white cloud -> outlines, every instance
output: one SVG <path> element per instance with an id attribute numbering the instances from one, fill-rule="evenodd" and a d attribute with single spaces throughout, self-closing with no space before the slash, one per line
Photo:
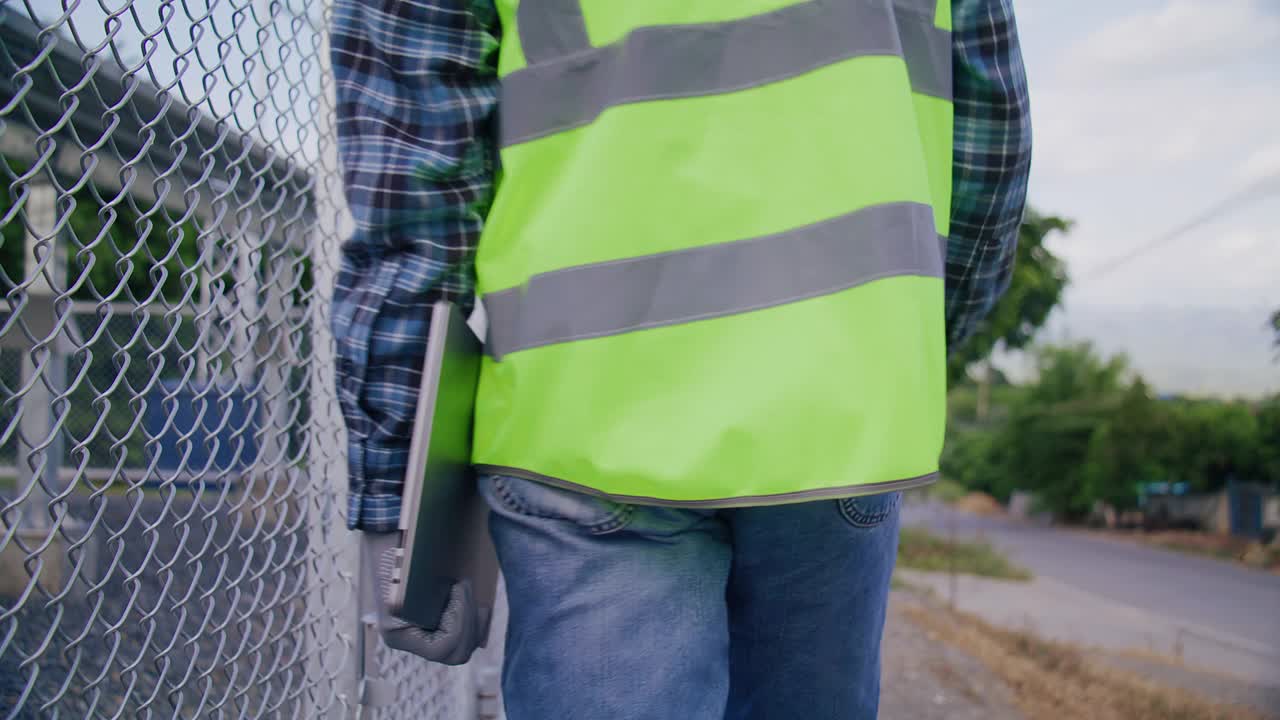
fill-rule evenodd
<path id="1" fill-rule="evenodd" d="M 1172 0 L 1154 11 L 1126 16 L 1104 25 L 1085 39 L 1072 53 L 1077 70 L 1084 76 L 1093 77 L 1095 73 L 1104 73 L 1099 79 L 1106 80 L 1109 73 L 1153 75 L 1254 58 L 1258 52 L 1275 54 L 1280 38 L 1280 14 L 1266 7 L 1267 0 Z"/>
<path id="2" fill-rule="evenodd" d="M 1280 116 L 1280 93 L 1264 83 L 1249 85 L 1203 84 L 1194 94 L 1188 91 L 1189 84 L 1184 76 L 1114 88 L 1076 87 L 1048 81 L 1032 88 L 1037 169 L 1074 176 L 1093 175 L 1102 172 L 1166 172 L 1195 164 L 1206 158 L 1219 162 L 1250 162 L 1261 165 L 1271 160 L 1250 160 L 1273 135 L 1275 118 Z"/>
<path id="3" fill-rule="evenodd" d="M 1228 168 L 1244 183 L 1265 175 L 1279 162 L 1271 153 L 1255 159 L 1261 149 L 1273 143 L 1275 117 L 1280 117 L 1280 92 L 1276 91 L 1275 77 L 1280 76 L 1280 6 L 1264 7 L 1265 0 L 1224 0 L 1212 3 L 1195 0 L 1169 0 L 1113 20 L 1088 18 L 1075 38 L 1047 25 L 1044 39 L 1024 33 L 1023 44 L 1032 48 L 1058 40 L 1058 51 L 1050 57 L 1030 59 L 1038 177 L 1076 178 L 1112 174 L 1122 177 L 1192 173 L 1204 179 L 1207 166 Z"/>
<path id="4" fill-rule="evenodd" d="M 1246 160 L 1238 168 L 1236 177 L 1242 185 L 1253 184 L 1271 178 L 1280 177 L 1280 143 L 1273 143 L 1248 155 Z"/>
<path id="5" fill-rule="evenodd" d="M 1269 142 L 1280 113 L 1280 92 L 1276 92 L 1275 76 L 1280 75 L 1280 11 L 1264 7 L 1265 0 L 1170 0 L 1142 12 L 1101 23 L 1078 40 L 1068 42 L 1042 74 L 1033 74 L 1032 96 L 1039 168 L 1052 175 L 1095 176 L 1100 173 L 1174 173 L 1209 162 L 1249 163 L 1261 143 Z M 1251 162 L 1267 166 L 1269 159 Z M 1242 174 L 1264 172 L 1253 168 Z"/>

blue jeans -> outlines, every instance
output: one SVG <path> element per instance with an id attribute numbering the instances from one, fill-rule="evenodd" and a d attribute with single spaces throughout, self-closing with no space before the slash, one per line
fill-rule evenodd
<path id="1" fill-rule="evenodd" d="M 726 510 L 694 510 L 623 504 L 520 479 L 486 476 L 480 487 L 492 510 L 491 526 L 505 578 L 510 610 L 502 685 L 509 720 L 871 720 L 877 716 L 880 674 L 880 646 L 898 537 L 898 494 Z"/>

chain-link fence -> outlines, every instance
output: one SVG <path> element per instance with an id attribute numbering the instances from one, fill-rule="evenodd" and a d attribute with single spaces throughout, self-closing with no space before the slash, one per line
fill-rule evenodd
<path id="1" fill-rule="evenodd" d="M 397 688 L 393 704 L 379 708 L 360 705 L 364 637 L 358 621 L 355 538 L 344 527 L 345 439 L 333 389 L 327 298 L 347 220 L 339 188 L 325 32 L 327 3 L 317 0 L 0 0 L 0 295 L 0 570 L 0 717 L 390 717 L 473 718 L 479 713 L 477 667 L 447 670 L 379 651 L 380 674 Z"/>

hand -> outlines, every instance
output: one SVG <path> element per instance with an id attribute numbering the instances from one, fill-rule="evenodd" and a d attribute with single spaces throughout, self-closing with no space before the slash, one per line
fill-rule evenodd
<path id="1" fill-rule="evenodd" d="M 394 554 L 397 547 L 397 532 L 373 533 L 364 532 L 361 539 L 363 581 L 372 584 L 377 629 L 387 647 L 423 657 L 430 661 L 450 665 L 461 665 L 468 661 L 476 648 L 483 645 L 488 631 L 489 610 L 477 607 L 470 582 L 454 583 L 438 629 L 429 631 L 395 617 L 389 610 L 390 580 L 396 561 Z"/>

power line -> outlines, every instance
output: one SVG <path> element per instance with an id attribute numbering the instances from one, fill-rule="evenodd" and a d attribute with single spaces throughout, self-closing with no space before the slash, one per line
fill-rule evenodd
<path id="1" fill-rule="evenodd" d="M 1280 189 L 1280 173 L 1265 178 L 1230 195 L 1200 214 L 1180 225 L 1125 253 L 1097 266 L 1092 273 L 1086 275 L 1086 279 L 1095 280 L 1108 274 L 1127 263 L 1184 235 L 1190 231 L 1216 219 L 1230 210 L 1236 209 L 1242 202 L 1254 200 L 1267 196 L 1266 188 L 1273 185 L 1275 189 Z"/>

